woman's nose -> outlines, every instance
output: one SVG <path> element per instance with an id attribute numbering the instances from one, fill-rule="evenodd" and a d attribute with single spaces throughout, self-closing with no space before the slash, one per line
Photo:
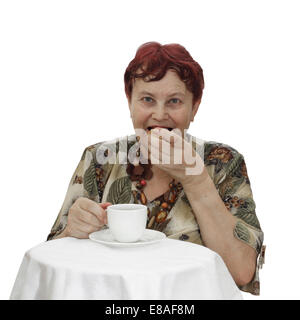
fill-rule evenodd
<path id="1" fill-rule="evenodd" d="M 156 106 L 153 110 L 152 118 L 158 121 L 159 121 L 163 120 L 168 119 L 168 114 L 164 106 L 158 106 L 160 105 Z"/>

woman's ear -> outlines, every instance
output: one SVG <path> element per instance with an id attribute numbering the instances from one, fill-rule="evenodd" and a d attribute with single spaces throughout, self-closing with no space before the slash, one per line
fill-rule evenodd
<path id="1" fill-rule="evenodd" d="M 130 113 L 130 117 L 132 118 L 131 109 L 131 101 L 130 97 L 126 94 L 127 101 Z"/>
<path id="2" fill-rule="evenodd" d="M 199 108 L 200 102 L 201 104 L 201 99 L 198 100 L 193 104 L 192 109 L 192 115 L 191 122 L 195 121 L 194 120 L 194 116 L 195 117 Z"/>

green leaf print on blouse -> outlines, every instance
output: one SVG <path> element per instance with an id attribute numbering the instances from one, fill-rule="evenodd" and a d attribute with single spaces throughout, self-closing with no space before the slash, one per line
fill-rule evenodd
<path id="1" fill-rule="evenodd" d="M 260 230 L 261 228 L 259 222 L 255 213 L 256 212 L 251 212 L 243 211 L 243 209 L 241 209 L 234 215 L 237 217 L 241 219 L 251 226 L 252 226 Z"/>
<path id="2" fill-rule="evenodd" d="M 246 179 L 242 178 L 235 177 L 229 176 L 227 176 L 223 182 L 219 185 L 219 191 L 220 195 L 225 203 L 227 197 L 233 195 L 240 187 L 244 181 Z"/>
<path id="3" fill-rule="evenodd" d="M 240 221 L 238 221 L 234 230 L 235 235 L 240 239 L 246 242 L 247 243 L 249 243 L 250 238 L 250 234 L 247 227 Z"/>
<path id="4" fill-rule="evenodd" d="M 130 203 L 131 197 L 131 182 L 128 176 L 123 177 L 119 178 L 118 179 L 114 181 L 110 187 L 109 191 L 106 202 L 110 202 L 113 204 Z"/>
<path id="5" fill-rule="evenodd" d="M 84 174 L 84 187 L 87 192 L 88 192 L 89 196 L 94 197 L 98 194 L 97 184 L 96 181 L 96 177 L 94 161 L 92 160 L 90 165 Z"/>
<path id="6" fill-rule="evenodd" d="M 243 156 L 239 154 L 239 155 L 232 159 L 232 160 L 229 164 L 227 169 L 225 170 L 230 173 L 231 172 L 235 172 L 240 166 L 243 161 L 244 163 L 244 159 Z"/>

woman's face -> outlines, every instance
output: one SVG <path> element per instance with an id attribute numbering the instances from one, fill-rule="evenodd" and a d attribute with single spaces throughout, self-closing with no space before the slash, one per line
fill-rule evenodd
<path id="1" fill-rule="evenodd" d="M 135 79 L 132 92 L 131 102 L 128 101 L 129 106 L 134 128 L 139 129 L 150 130 L 150 127 L 158 126 L 163 127 L 180 129 L 181 133 L 184 134 L 184 129 L 188 129 L 190 124 L 197 112 L 200 102 L 198 100 L 193 106 L 193 94 L 187 90 L 185 83 L 179 78 L 176 72 L 172 70 L 168 70 L 164 77 L 160 81 L 146 82 L 142 79 Z"/>

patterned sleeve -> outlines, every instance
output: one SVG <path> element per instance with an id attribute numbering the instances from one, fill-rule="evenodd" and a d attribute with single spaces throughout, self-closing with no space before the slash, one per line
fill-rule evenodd
<path id="1" fill-rule="evenodd" d="M 86 197 L 99 203 L 99 196 L 97 183 L 99 176 L 102 172 L 102 168 L 97 167 L 95 164 L 95 159 L 93 150 L 95 150 L 95 145 L 91 146 L 86 148 L 83 153 L 78 165 L 73 175 L 69 184 L 65 198 L 61 208 L 49 235 L 48 234 L 47 241 L 51 240 L 58 235 L 65 229 L 67 222 L 68 212 L 70 208 L 76 200 L 80 197 Z"/>
<path id="2" fill-rule="evenodd" d="M 223 172 L 221 180 L 219 178 L 218 187 L 219 193 L 227 209 L 238 219 L 234 231 L 234 236 L 241 241 L 255 249 L 257 254 L 256 272 L 251 282 L 244 286 L 239 287 L 242 291 L 249 292 L 255 295 L 259 295 L 260 289 L 259 274 L 259 270 L 262 266 L 264 262 L 265 247 L 263 244 L 264 235 L 257 217 L 255 209 L 256 208 L 251 188 L 244 157 L 235 150 L 231 148 L 226 149 L 231 151 L 228 153 L 227 162 L 225 173 Z"/>

